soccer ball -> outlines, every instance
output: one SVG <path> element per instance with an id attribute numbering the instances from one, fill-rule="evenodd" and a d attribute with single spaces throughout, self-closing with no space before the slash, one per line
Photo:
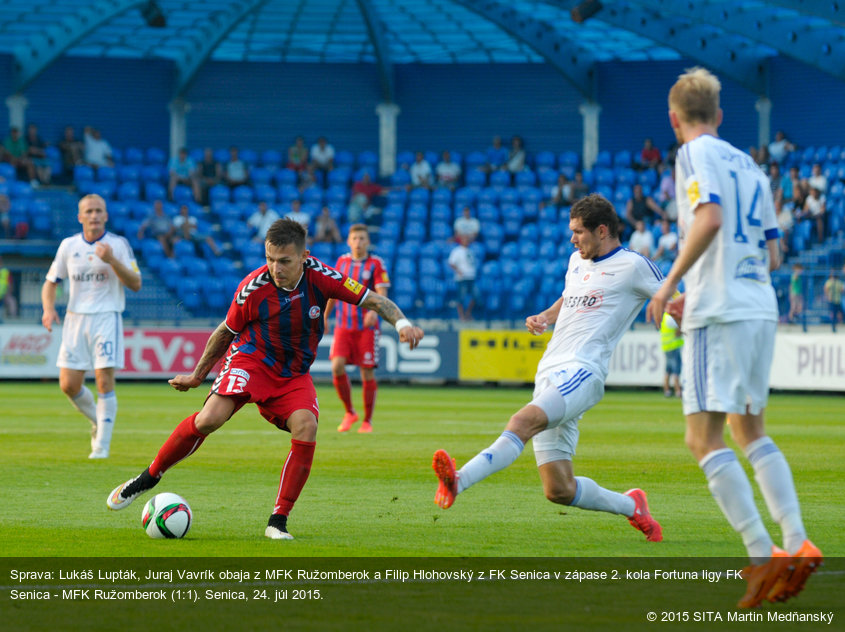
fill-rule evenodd
<path id="1" fill-rule="evenodd" d="M 142 512 L 142 525 L 148 536 L 152 538 L 182 538 L 189 530 L 192 520 L 192 512 L 186 501 L 177 494 L 167 492 L 158 494 L 148 501 Z"/>

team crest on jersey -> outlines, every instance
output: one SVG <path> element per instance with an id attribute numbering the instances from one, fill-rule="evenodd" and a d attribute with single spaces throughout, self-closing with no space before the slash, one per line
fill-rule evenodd
<path id="1" fill-rule="evenodd" d="M 687 195 L 691 208 L 695 208 L 698 204 L 701 198 L 700 193 L 699 185 L 696 180 L 692 180 L 689 184 L 687 188 Z"/>
<path id="2" fill-rule="evenodd" d="M 591 273 L 588 272 L 583 278 L 582 280 L 585 282 L 589 280 L 591 276 Z"/>
<path id="3" fill-rule="evenodd" d="M 372 275 L 372 273 L 370 269 L 365 269 L 362 274 L 362 277 L 365 281 L 370 279 Z"/>
<path id="4" fill-rule="evenodd" d="M 357 295 L 363 291 L 364 287 L 352 278 L 348 278 L 344 281 L 343 285 L 352 292 Z"/>
<path id="5" fill-rule="evenodd" d="M 309 310 L 309 317 L 312 319 L 317 319 L 320 317 L 321 311 L 320 307 L 316 305 L 313 305 Z"/>

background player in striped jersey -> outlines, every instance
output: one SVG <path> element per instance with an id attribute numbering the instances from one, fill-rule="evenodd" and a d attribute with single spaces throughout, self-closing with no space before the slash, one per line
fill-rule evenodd
<path id="1" fill-rule="evenodd" d="M 440 481 L 434 502 L 445 509 L 451 506 L 457 494 L 515 462 L 527 441 L 533 438 L 535 456 L 546 497 L 552 502 L 627 516 L 631 524 L 646 535 L 648 541 L 661 541 L 662 527 L 650 516 L 645 493 L 637 488 L 622 494 L 602 488 L 590 478 L 574 475 L 572 462 L 579 435 L 578 422 L 583 414 L 602 399 L 611 353 L 651 294 L 659 288 L 662 277 L 655 264 L 643 256 L 621 247 L 619 236 L 619 219 L 611 203 L 601 196 L 594 194 L 575 202 L 570 211 L 571 242 L 579 249 L 570 258 L 562 295 L 548 310 L 526 318 L 526 327 L 533 334 L 542 334 L 550 323 L 555 323 L 554 332 L 537 369 L 533 400 L 512 416 L 501 436 L 456 472 L 454 462 L 443 449 L 434 453 L 433 467 Z"/>
<path id="2" fill-rule="evenodd" d="M 264 535 L 272 539 L 293 539 L 287 530 L 287 518 L 309 476 L 315 447 L 319 411 L 315 389 L 309 371 L 324 331 L 323 313 L 330 298 L 353 303 L 376 312 L 397 328 L 400 340 L 415 349 L 424 332 L 411 324 L 393 302 L 311 257 L 306 247 L 306 230 L 291 219 L 279 219 L 267 231 L 265 243 L 266 265 L 252 272 L 241 282 L 224 321 L 212 333 L 201 358 L 191 375 L 177 375 L 169 382 L 176 390 L 185 391 L 199 386 L 218 361 L 225 356 L 223 365 L 201 410 L 189 416 L 179 424 L 161 448 L 150 466 L 139 475 L 114 489 L 107 499 L 108 508 L 119 510 L 156 485 L 165 471 L 197 450 L 208 434 L 218 429 L 247 402 L 255 402 L 261 414 L 272 424 L 291 433 L 291 449 L 283 465 L 276 501 Z"/>
<path id="3" fill-rule="evenodd" d="M 350 382 L 346 369 L 347 364 L 360 367 L 364 407 L 364 419 L 358 433 L 368 433 L 372 431 L 372 416 L 377 394 L 377 383 L 374 372 L 379 360 L 379 339 L 380 331 L 378 314 L 353 304 L 330 299 L 326 309 L 326 329 L 329 330 L 332 308 L 335 313 L 334 336 L 330 352 L 334 386 L 345 409 L 344 417 L 337 430 L 341 432 L 347 432 L 359 418 L 352 403 Z M 386 297 L 390 282 L 383 260 L 379 257 L 369 253 L 370 240 L 367 225 L 354 223 L 349 229 L 347 241 L 350 252 L 339 257 L 335 266 L 338 271 L 378 294 Z"/>
<path id="4" fill-rule="evenodd" d="M 52 332 L 52 324 L 61 322 L 55 307 L 57 287 L 65 278 L 69 280 L 67 311 L 62 329 L 62 342 L 57 361 L 60 388 L 76 408 L 92 422 L 91 459 L 108 458 L 117 408 L 117 398 L 115 392 L 115 370 L 124 367 L 124 355 L 122 313 L 125 308 L 124 285 L 134 291 L 141 289 L 141 276 L 131 247 L 125 238 L 106 231 L 105 226 L 108 217 L 105 199 L 95 194 L 83 196 L 78 205 L 78 219 L 82 226 L 82 232 L 63 240 L 50 267 L 41 293 L 43 313 L 42 325 Z M 86 371 L 94 369 L 98 395 L 96 405 L 92 393 L 84 384 Z"/>
<path id="5" fill-rule="evenodd" d="M 687 289 L 682 304 L 669 309 L 673 316 L 680 318 L 685 337 L 683 361 L 683 406 L 686 419 L 686 442 L 706 476 L 710 491 L 732 527 L 741 534 L 752 564 L 743 571 L 749 587 L 738 605 L 745 608 L 757 607 L 763 600 L 781 601 L 797 594 L 821 560 L 821 551 L 807 539 L 790 469 L 783 454 L 765 433 L 764 418 L 778 314 L 777 302 L 769 271 L 779 266 L 778 227 L 768 179 L 752 158 L 718 137 L 717 130 L 722 121 L 719 80 L 704 68 L 694 68 L 681 75 L 669 92 L 669 120 L 681 146 L 676 157 L 676 192 L 682 247 L 664 283 L 647 307 L 647 316 L 657 324 L 682 278 Z M 750 483 L 733 450 L 727 447 L 723 438 L 726 417 L 730 423 L 731 435 L 748 457 L 772 517 L 782 527 L 784 551 L 774 546 L 756 508 Z"/>

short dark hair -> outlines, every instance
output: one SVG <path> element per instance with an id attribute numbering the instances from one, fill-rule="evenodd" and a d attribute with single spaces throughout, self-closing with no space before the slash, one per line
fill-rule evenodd
<path id="1" fill-rule="evenodd" d="M 619 233 L 619 218 L 612 204 L 603 196 L 597 193 L 593 193 L 577 201 L 570 209 L 570 218 L 576 217 L 580 218 L 583 226 L 591 232 L 595 231 L 599 225 L 603 224 L 607 226 L 611 237 L 618 237 Z"/>
<path id="2" fill-rule="evenodd" d="M 305 247 L 307 234 L 306 230 L 301 224 L 294 220 L 287 218 L 282 218 L 274 222 L 268 229 L 265 237 L 265 241 L 270 244 L 277 247 L 283 247 L 293 243 L 296 247 L 300 253 Z"/>

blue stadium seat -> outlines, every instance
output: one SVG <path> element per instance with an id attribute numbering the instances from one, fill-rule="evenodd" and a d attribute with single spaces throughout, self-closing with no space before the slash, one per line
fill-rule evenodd
<path id="1" fill-rule="evenodd" d="M 447 204 L 434 202 L 432 205 L 430 213 L 430 218 L 432 222 L 443 222 L 449 224 L 453 221 L 452 207 Z"/>
<path id="2" fill-rule="evenodd" d="M 173 195 L 173 199 L 175 202 L 180 204 L 194 201 L 193 192 L 190 186 L 182 185 L 178 185 L 174 188 Z"/>
<path id="3" fill-rule="evenodd" d="M 469 248 L 475 256 L 477 263 L 483 262 L 486 258 L 487 253 L 487 249 L 485 245 L 481 242 L 475 241 L 470 244 Z"/>
<path id="4" fill-rule="evenodd" d="M 300 199 L 300 191 L 295 185 L 289 184 L 283 184 L 278 187 L 278 200 L 283 203 L 288 203 L 295 199 Z"/>
<path id="5" fill-rule="evenodd" d="M 397 294 L 407 293 L 413 297 L 417 294 L 417 282 L 412 274 L 408 276 L 402 275 L 397 272 L 393 282 L 393 287 Z M 400 270 L 400 259 L 397 263 L 396 271 Z"/>
<path id="6" fill-rule="evenodd" d="M 323 190 L 316 186 L 312 186 L 305 189 L 302 193 L 302 201 L 305 203 L 323 204 Z"/>
<path id="7" fill-rule="evenodd" d="M 451 204 L 453 195 L 452 189 L 445 187 L 438 187 L 432 192 L 431 199 L 431 204 Z"/>
<path id="8" fill-rule="evenodd" d="M 577 169 L 580 163 L 580 159 L 578 154 L 573 151 L 569 150 L 560 153 L 558 157 L 558 166 L 562 167 L 566 166 L 575 168 Z"/>
<path id="9" fill-rule="evenodd" d="M 613 167 L 619 167 L 626 168 L 631 167 L 633 161 L 632 152 L 628 150 L 620 150 L 615 153 L 613 157 Z"/>
<path id="10" fill-rule="evenodd" d="M 73 170 L 74 181 L 78 182 L 83 181 L 93 181 L 95 178 L 93 168 L 87 165 L 76 165 Z M 8 180 L 14 180 L 16 176 L 14 167 L 7 163 L 1 163 L 6 166 L 7 166 L 6 173 L 0 173 L 4 177 Z M 11 174 L 7 172 L 11 171 Z"/>
<path id="11" fill-rule="evenodd" d="M 540 223 L 540 237 L 541 241 L 559 241 L 561 236 L 559 224 L 557 222 L 547 223 Z"/>
<path id="12" fill-rule="evenodd" d="M 612 166 L 612 157 L 610 151 L 606 150 L 602 150 L 598 153 L 594 167 L 603 167 L 608 168 Z"/>
<path id="13" fill-rule="evenodd" d="M 432 221 L 430 231 L 430 236 L 432 240 L 441 241 L 448 241 L 452 236 L 453 231 L 451 226 L 449 223 L 441 221 Z"/>
<path id="14" fill-rule="evenodd" d="M 360 168 L 366 166 L 370 167 L 377 168 L 379 161 L 378 155 L 373 151 L 368 150 L 364 150 L 358 154 L 357 163 Z"/>
<path id="15" fill-rule="evenodd" d="M 197 254 L 193 242 L 186 240 L 180 240 L 173 245 L 173 255 L 176 260 L 181 262 L 180 264 L 185 265 L 185 260 L 195 258 Z"/>
<path id="16" fill-rule="evenodd" d="M 355 158 L 351 151 L 345 150 L 339 150 L 335 152 L 334 162 L 335 168 L 342 167 L 348 168 L 350 171 L 355 165 Z"/>
<path id="17" fill-rule="evenodd" d="M 537 182 L 537 177 L 535 173 L 527 169 L 515 174 L 515 180 L 514 184 L 518 187 L 522 188 L 525 187 L 534 187 Z"/>
<path id="18" fill-rule="evenodd" d="M 96 179 L 99 181 L 115 181 L 117 178 L 116 170 L 114 168 L 107 166 L 102 166 L 97 169 L 96 174 Z"/>
<path id="19" fill-rule="evenodd" d="M 228 186 L 220 184 L 214 186 L 209 189 L 209 199 L 212 204 L 220 202 L 230 202 L 231 192 Z"/>
<path id="20" fill-rule="evenodd" d="M 248 185 L 241 185 L 234 188 L 233 193 L 233 200 L 236 202 L 253 202 L 255 195 L 254 189 Z"/>
<path id="21" fill-rule="evenodd" d="M 160 278 L 168 289 L 174 290 L 180 283 L 182 277 L 180 263 L 174 259 L 166 259 L 162 263 L 159 269 L 159 274 Z"/>
<path id="22" fill-rule="evenodd" d="M 422 203 L 412 203 L 408 205 L 406 218 L 410 222 L 415 222 L 424 223 L 428 221 L 428 207 Z"/>
<path id="23" fill-rule="evenodd" d="M 406 189 L 401 188 L 396 188 L 389 190 L 386 197 L 388 204 L 400 204 L 404 205 L 407 201 L 408 197 Z"/>
<path id="24" fill-rule="evenodd" d="M 398 166 L 406 165 L 409 167 L 415 160 L 415 156 L 414 152 L 408 151 L 400 151 L 397 155 L 396 161 Z"/>
<path id="25" fill-rule="evenodd" d="M 487 174 L 479 169 L 475 168 L 467 169 L 465 180 L 467 186 L 475 186 L 482 187 L 486 186 L 487 180 Z"/>
<path id="26" fill-rule="evenodd" d="M 391 175 L 390 182 L 392 186 L 408 186 L 411 182 L 410 173 L 405 169 L 399 168 Z"/>
<path id="27" fill-rule="evenodd" d="M 394 301 L 403 313 L 407 315 L 412 316 L 416 314 L 415 307 L 415 293 L 397 291 L 394 297 Z"/>
<path id="28" fill-rule="evenodd" d="M 411 259 L 418 259 L 421 248 L 421 241 L 409 240 L 405 240 L 398 245 L 397 252 L 397 256 L 404 257 Z"/>
<path id="29" fill-rule="evenodd" d="M 410 204 L 416 203 L 429 204 L 430 200 L 430 193 L 428 189 L 422 188 L 415 188 L 410 191 L 408 199 Z"/>
<path id="30" fill-rule="evenodd" d="M 278 186 L 289 185 L 296 185 L 298 180 L 297 173 L 290 169 L 282 168 L 277 170 L 274 174 L 275 181 Z"/>
<path id="31" fill-rule="evenodd" d="M 263 167 L 256 167 L 258 166 L 250 168 L 250 179 L 254 185 L 259 184 L 270 184 L 273 177 L 273 174 L 271 170 Z"/>
<path id="32" fill-rule="evenodd" d="M 310 248 L 311 255 L 322 261 L 334 265 L 333 256 L 333 251 L 332 244 L 323 242 L 318 242 L 313 244 Z"/>
<path id="33" fill-rule="evenodd" d="M 478 168 L 487 164 L 487 158 L 486 153 L 479 151 L 471 151 L 466 157 L 465 161 L 467 172 Z"/>
<path id="34" fill-rule="evenodd" d="M 144 151 L 135 147 L 127 147 L 123 153 L 123 164 L 140 165 L 144 163 Z"/>
<path id="35" fill-rule="evenodd" d="M 419 274 L 421 278 L 433 278 L 438 279 L 443 277 L 443 267 L 441 261 L 437 259 L 425 257 L 420 260 L 419 269 Z"/>
<path id="36" fill-rule="evenodd" d="M 258 153 L 254 150 L 245 148 L 239 150 L 239 158 L 250 167 L 250 172 L 252 169 L 258 162 Z"/>
<path id="37" fill-rule="evenodd" d="M 349 167 L 339 166 L 331 171 L 328 176 L 328 186 L 337 186 L 348 187 L 353 178 L 351 168 Z M 357 173 L 354 180 L 359 180 L 360 178 Z"/>
<path id="38" fill-rule="evenodd" d="M 548 150 L 544 150 L 537 153 L 535 157 L 535 164 L 537 169 L 544 168 L 554 169 L 556 166 L 556 158 L 554 153 Z"/>
<path id="39" fill-rule="evenodd" d="M 495 171 L 490 174 L 490 187 L 494 187 L 498 188 L 509 187 L 511 184 L 511 172 L 499 170 L 500 171 Z"/>
<path id="40" fill-rule="evenodd" d="M 109 180 L 111 181 L 95 182 L 88 192 L 99 195 L 109 201 L 115 194 L 117 190 L 117 184 L 115 180 Z M 16 184 L 13 190 L 18 195 L 22 195 L 23 187 L 19 186 L 23 184 L 27 187 L 29 187 L 28 183 L 17 183 Z"/>
<path id="41" fill-rule="evenodd" d="M 495 188 L 491 187 L 487 187 L 480 191 L 477 198 L 477 202 L 479 205 L 484 203 L 491 204 L 498 204 L 500 195 L 500 191 Z"/>
<path id="42" fill-rule="evenodd" d="M 441 161 L 441 157 L 440 153 L 432 150 L 428 150 L 423 153 L 425 159 L 430 165 L 433 170 L 440 161 Z"/>
<path id="43" fill-rule="evenodd" d="M 117 197 L 121 200 L 136 200 L 140 198 L 140 187 L 138 182 L 134 181 L 126 181 L 119 185 L 117 192 Z M 111 215 L 111 209 L 109 211 Z"/>
<path id="44" fill-rule="evenodd" d="M 424 223 L 420 221 L 409 221 L 404 228 L 404 238 L 407 240 L 423 242 L 426 237 L 426 228 Z"/>
<path id="45" fill-rule="evenodd" d="M 254 187 L 256 200 L 260 202 L 262 201 L 268 204 L 274 204 L 277 200 L 277 191 L 271 184 L 256 184 Z"/>
<path id="46" fill-rule="evenodd" d="M 399 240 L 401 233 L 401 223 L 394 221 L 388 221 L 385 219 L 381 227 L 380 234 L 380 240 L 383 241 L 387 240 L 395 242 Z"/>
<path id="47" fill-rule="evenodd" d="M 404 221 L 405 213 L 405 209 L 403 205 L 398 203 L 389 203 L 384 207 L 382 214 L 382 223 L 393 223 L 400 224 Z"/>
<path id="48" fill-rule="evenodd" d="M 638 176 L 637 181 L 641 184 L 646 188 L 651 189 L 657 186 L 658 182 L 658 172 L 654 169 L 647 169 L 639 172 Z"/>
<path id="49" fill-rule="evenodd" d="M 482 226 L 489 224 L 497 224 L 500 222 L 501 214 L 499 207 L 495 204 L 488 203 L 479 203 L 477 211 L 477 216 Z"/>
<path id="50" fill-rule="evenodd" d="M 464 187 L 456 190 L 454 197 L 454 202 L 455 208 L 459 211 L 465 206 L 474 207 L 478 194 L 478 189 L 469 187 Z"/>
<path id="51" fill-rule="evenodd" d="M 164 150 L 158 147 L 151 147 L 146 150 L 145 161 L 148 165 L 165 165 L 167 162 L 167 156 Z"/>
<path id="52" fill-rule="evenodd" d="M 504 242 L 505 234 L 503 227 L 497 224 L 484 224 L 482 231 L 482 238 L 488 252 L 499 252 L 501 249 Z"/>
<path id="53" fill-rule="evenodd" d="M 147 181 L 155 181 L 161 183 L 168 181 L 168 173 L 166 168 L 162 165 L 146 165 L 141 167 L 141 179 Z"/>
<path id="54" fill-rule="evenodd" d="M 121 165 L 116 168 L 117 177 L 120 182 L 138 182 L 141 177 L 141 169 L 136 165 Z"/>
<path id="55" fill-rule="evenodd" d="M 525 242 L 530 242 L 536 245 L 539 239 L 539 232 L 537 224 L 533 223 L 523 225 L 520 229 L 519 236 L 520 241 Z"/>
<path id="56" fill-rule="evenodd" d="M 260 164 L 271 171 L 275 171 L 282 167 L 283 159 L 282 152 L 272 149 L 261 151 L 260 158 Z"/>

